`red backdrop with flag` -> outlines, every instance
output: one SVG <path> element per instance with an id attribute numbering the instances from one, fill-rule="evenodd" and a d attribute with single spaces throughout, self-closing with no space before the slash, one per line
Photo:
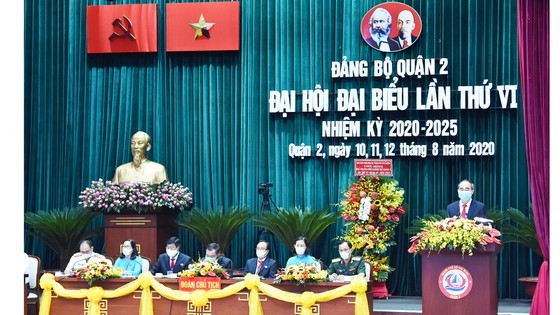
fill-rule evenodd
<path id="1" fill-rule="evenodd" d="M 92 6 L 87 6 L 87 49 L 88 53 L 112 53 L 135 52 L 157 52 L 157 4 L 138 4 L 134 5 L 114 5 Z"/>
<path id="2" fill-rule="evenodd" d="M 166 4 L 166 43 L 167 51 L 234 51 L 239 50 L 240 16 L 240 9 L 239 2 L 211 2 L 207 3 L 170 3 Z"/>

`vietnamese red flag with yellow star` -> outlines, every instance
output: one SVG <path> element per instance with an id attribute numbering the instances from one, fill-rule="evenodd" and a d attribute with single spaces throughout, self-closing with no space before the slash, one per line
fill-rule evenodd
<path id="1" fill-rule="evenodd" d="M 235 51 L 239 50 L 240 15 L 240 7 L 239 2 L 208 2 L 202 3 L 170 3 L 166 4 L 166 43 L 167 51 L 171 52 L 186 51 Z"/>
<path id="2" fill-rule="evenodd" d="M 157 52 L 157 4 L 137 4 L 133 5 L 115 5 L 87 6 L 87 53 L 93 53 L 155 52 Z"/>

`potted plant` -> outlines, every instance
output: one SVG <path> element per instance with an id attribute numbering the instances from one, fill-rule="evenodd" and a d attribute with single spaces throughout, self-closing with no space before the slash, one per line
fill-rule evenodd
<path id="1" fill-rule="evenodd" d="M 325 230 L 329 226 L 337 221 L 339 215 L 335 212 L 330 212 L 328 208 L 313 211 L 308 208 L 304 210 L 299 207 L 293 207 L 287 210 L 283 208 L 279 208 L 273 212 L 264 212 L 261 217 L 254 219 L 253 225 L 264 228 L 268 230 L 282 241 L 287 248 L 291 249 L 298 236 L 306 236 L 310 246 L 314 243 Z"/>
<path id="2" fill-rule="evenodd" d="M 532 216 L 532 209 L 528 210 L 529 215 L 526 215 L 518 209 L 513 208 L 509 208 L 504 211 L 500 211 L 496 209 L 489 212 L 488 217 L 494 221 L 495 226 L 501 230 L 503 234 L 502 243 L 517 243 L 527 247 L 531 250 L 538 256 L 544 258 L 540 247 L 533 217 Z M 534 292 L 538 281 L 538 277 L 522 277 L 517 279 L 524 284 L 528 296 L 532 298 Z"/>
<path id="3" fill-rule="evenodd" d="M 177 225 L 193 233 L 199 241 L 206 245 L 213 242 L 217 243 L 225 252 L 239 228 L 253 216 L 246 207 L 230 207 L 227 211 L 221 206 L 214 210 L 207 210 L 205 211 L 195 208 L 184 217 L 177 219 Z"/>
<path id="4" fill-rule="evenodd" d="M 28 225 L 25 233 L 45 242 L 48 247 L 52 248 L 55 252 L 59 254 L 60 267 L 65 267 L 71 256 L 75 251 L 79 244 L 80 240 L 87 239 L 100 234 L 104 228 L 90 229 L 90 223 L 101 213 L 86 211 L 79 206 L 74 208 L 65 208 L 62 210 L 56 209 L 45 211 L 29 212 L 24 215 L 24 222 Z"/>

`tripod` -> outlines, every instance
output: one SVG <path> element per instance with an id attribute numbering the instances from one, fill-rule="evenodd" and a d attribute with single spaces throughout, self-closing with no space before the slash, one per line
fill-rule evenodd
<path id="1" fill-rule="evenodd" d="M 268 183 L 262 184 L 262 182 L 259 186 L 258 192 L 263 198 L 261 204 L 259 213 L 263 214 L 263 213 L 271 211 L 271 203 L 274 207 L 274 209 L 278 209 L 276 205 L 272 199 L 272 195 L 270 193 L 270 189 L 268 189 L 274 185 L 272 183 Z M 277 252 L 276 246 L 273 246 L 274 241 L 271 237 L 271 232 L 267 229 L 259 226 L 257 233 L 257 241 L 263 240 L 269 243 L 274 250 L 274 257 L 277 257 Z M 272 254 L 272 251 L 269 252 Z"/>

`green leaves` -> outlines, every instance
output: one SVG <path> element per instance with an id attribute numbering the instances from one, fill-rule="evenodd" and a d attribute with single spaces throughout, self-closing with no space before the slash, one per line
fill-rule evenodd
<path id="1" fill-rule="evenodd" d="M 496 227 L 502 234 L 502 243 L 518 243 L 525 246 L 534 251 L 536 255 L 543 257 L 543 255 L 539 244 L 534 221 L 532 216 L 528 216 L 519 210 L 514 208 L 509 208 L 504 211 L 494 210 L 490 211 L 488 217 L 494 221 Z M 528 213 L 532 213 L 531 208 Z"/>
<path id="2" fill-rule="evenodd" d="M 216 211 L 212 210 L 205 211 L 195 208 L 184 217 L 177 220 L 177 225 L 193 233 L 197 238 L 201 242 L 205 245 L 214 242 L 219 244 L 223 252 L 227 249 L 239 228 L 253 216 L 246 207 L 239 208 L 235 207 L 231 207 L 225 212 L 223 207 L 219 207 Z"/>
<path id="3" fill-rule="evenodd" d="M 100 213 L 88 211 L 80 207 L 74 208 L 66 208 L 62 210 L 56 209 L 45 211 L 38 211 L 37 213 L 29 212 L 25 214 L 24 221 L 28 226 L 26 233 L 43 241 L 51 248 L 59 254 L 62 266 L 64 262 L 78 247 L 80 240 L 87 239 L 102 233 L 102 228 L 91 230 L 89 225 Z"/>
<path id="4" fill-rule="evenodd" d="M 281 240 L 287 248 L 292 248 L 298 236 L 307 236 L 310 247 L 325 230 L 328 226 L 336 222 L 339 218 L 339 214 L 335 212 L 329 212 L 328 208 L 320 210 L 313 210 L 307 209 L 303 210 L 299 207 L 293 207 L 288 210 L 280 208 L 272 212 L 264 212 L 261 217 L 254 220 L 253 225 L 267 229 Z"/>

